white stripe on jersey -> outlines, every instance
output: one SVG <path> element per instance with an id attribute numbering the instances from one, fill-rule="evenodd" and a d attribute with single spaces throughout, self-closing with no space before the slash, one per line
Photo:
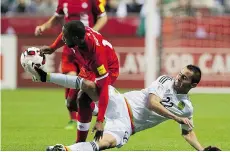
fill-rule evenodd
<path id="1" fill-rule="evenodd" d="M 100 77 L 95 78 L 96 81 L 103 79 L 109 75 L 109 73 L 106 73 L 106 74 Z"/>

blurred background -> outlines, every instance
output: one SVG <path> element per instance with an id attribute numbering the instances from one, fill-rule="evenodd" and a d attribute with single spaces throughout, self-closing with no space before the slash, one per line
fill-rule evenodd
<path id="1" fill-rule="evenodd" d="M 230 87 L 230 0 L 155 0 L 156 5 L 151 7 L 146 0 L 99 0 L 104 3 L 108 17 L 108 21 L 100 31 L 103 35 L 114 47 L 120 61 L 120 75 L 114 86 L 122 92 L 144 87 L 152 79 L 163 74 L 174 76 L 187 64 L 196 64 L 202 69 L 202 78 L 197 88 L 191 89 L 195 94 L 190 95 L 195 111 L 194 121 L 196 131 L 201 143 L 205 146 L 211 145 L 219 147 L 223 150 L 229 150 L 229 143 L 230 113 L 229 109 Z M 64 103 L 64 89 L 50 84 L 35 83 L 31 81 L 31 76 L 22 69 L 20 62 L 21 52 L 32 46 L 38 47 L 51 44 L 60 33 L 62 25 L 60 24 L 51 29 L 47 30 L 40 36 L 35 36 L 35 28 L 48 20 L 55 12 L 58 0 L 1 0 L 1 42 L 0 65 L 1 91 L 1 115 L 2 121 L 1 146 L 2 150 L 44 150 L 46 146 L 58 143 L 71 144 L 75 139 L 75 130 L 67 131 L 63 129 L 69 119 L 67 110 Z M 155 128 L 143 132 L 134 136 L 121 150 L 194 150 L 191 146 L 184 142 L 180 135 L 179 127 L 170 121 Z M 60 72 L 61 48 L 56 53 L 46 56 L 46 70 L 50 72 Z M 93 138 L 93 134 L 89 134 L 89 141 Z"/>

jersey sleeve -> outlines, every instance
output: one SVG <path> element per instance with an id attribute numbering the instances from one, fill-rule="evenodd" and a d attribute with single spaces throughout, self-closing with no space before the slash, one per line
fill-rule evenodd
<path id="1" fill-rule="evenodd" d="M 58 5 L 56 9 L 55 14 L 57 16 L 63 16 L 64 15 L 63 8 L 63 4 L 62 0 L 58 0 Z"/>
<path id="2" fill-rule="evenodd" d="M 94 0 L 93 3 L 93 7 L 92 8 L 93 12 L 96 17 L 100 17 L 106 15 L 105 6 L 105 2 L 106 4 L 105 0 Z"/>
<path id="3" fill-rule="evenodd" d="M 103 122 L 105 113 L 108 103 L 108 91 L 109 79 L 108 74 L 109 76 L 108 70 L 107 57 L 106 59 L 105 47 L 97 41 L 94 38 L 93 46 L 95 61 L 94 65 L 93 70 L 96 75 L 96 82 L 99 94 L 98 110 L 99 108 L 98 114 L 97 121 Z"/>
<path id="4" fill-rule="evenodd" d="M 192 128 L 185 124 L 180 124 L 180 128 L 184 130 L 190 131 L 194 128 Z M 192 115 L 190 118 L 189 116 L 189 120 L 191 120 L 193 126 L 194 126 L 193 119 Z"/>
<path id="5" fill-rule="evenodd" d="M 172 78 L 169 77 L 165 75 L 158 77 L 157 80 L 152 83 L 148 88 L 148 92 L 149 94 L 151 93 L 156 95 L 162 99 L 164 95 L 164 94 L 168 87 L 168 83 L 173 80 L 172 79 Z"/>
<path id="6" fill-rule="evenodd" d="M 54 49 L 55 50 L 65 45 L 65 44 L 62 39 L 62 33 L 60 33 L 58 37 L 56 39 L 50 46 L 50 48 Z"/>

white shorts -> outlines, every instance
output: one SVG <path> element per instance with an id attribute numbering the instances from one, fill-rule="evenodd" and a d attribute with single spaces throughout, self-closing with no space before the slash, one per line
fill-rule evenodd
<path id="1" fill-rule="evenodd" d="M 126 144 L 129 138 L 132 133 L 131 123 L 129 115 L 127 106 L 123 95 L 118 92 L 114 87 L 110 86 L 109 87 L 109 98 L 108 105 L 106 110 L 105 119 L 106 123 L 105 124 L 104 133 L 106 133 L 110 134 L 116 138 L 117 147 L 119 148 L 125 144 Z"/>

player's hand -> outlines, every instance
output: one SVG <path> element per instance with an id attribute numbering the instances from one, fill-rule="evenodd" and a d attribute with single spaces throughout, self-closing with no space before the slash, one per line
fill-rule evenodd
<path id="1" fill-rule="evenodd" d="M 174 120 L 176 121 L 180 124 L 185 124 L 189 126 L 191 128 L 193 128 L 194 127 L 191 121 L 187 118 L 178 117 Z"/>
<path id="2" fill-rule="evenodd" d="M 44 27 L 42 26 L 37 26 L 35 29 L 35 36 L 42 35 L 42 34 L 44 31 Z"/>
<path id="3" fill-rule="evenodd" d="M 98 122 L 98 120 L 92 130 L 92 134 L 95 130 L 96 132 L 94 137 L 95 141 L 99 141 L 103 136 L 104 126 L 103 127 L 103 122 Z"/>
<path id="4" fill-rule="evenodd" d="M 43 54 L 53 54 L 51 53 L 55 52 L 55 50 L 48 46 L 44 46 L 40 48 L 40 52 Z"/>

